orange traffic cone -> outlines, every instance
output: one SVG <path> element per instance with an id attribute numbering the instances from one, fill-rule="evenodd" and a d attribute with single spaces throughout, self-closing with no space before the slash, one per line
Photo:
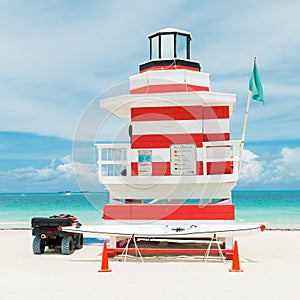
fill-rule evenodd
<path id="1" fill-rule="evenodd" d="M 97 271 L 100 272 L 110 272 L 113 270 L 109 269 L 108 263 L 108 260 L 107 245 L 105 240 L 104 243 L 102 255 L 102 260 L 101 269 Z"/>
<path id="2" fill-rule="evenodd" d="M 239 257 L 237 241 L 235 241 L 234 246 L 233 256 L 232 265 L 232 269 L 229 269 L 230 272 L 242 272 L 244 271 L 240 268 Z"/>

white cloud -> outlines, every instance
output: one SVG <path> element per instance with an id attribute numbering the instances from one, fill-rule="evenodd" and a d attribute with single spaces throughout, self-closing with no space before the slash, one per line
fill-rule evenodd
<path id="1" fill-rule="evenodd" d="M 240 181 L 243 183 L 252 183 L 259 182 L 261 178 L 261 174 L 263 173 L 264 162 L 257 160 L 258 156 L 254 153 L 246 149 L 243 151 L 242 164 L 240 176 Z"/>
<path id="2" fill-rule="evenodd" d="M 72 161 L 70 156 L 66 156 L 59 160 L 53 160 L 49 166 L 41 169 L 31 167 L 19 168 L 0 173 L 0 185 L 1 187 L 0 192 L 7 192 L 46 191 L 72 190 L 74 191 L 85 190 L 98 191 L 102 189 L 97 179 L 97 170 L 95 165 L 91 164 L 86 164 Z"/>
<path id="3" fill-rule="evenodd" d="M 300 184 L 300 148 L 288 148 L 286 147 L 281 149 L 279 158 L 271 161 L 267 161 L 263 160 L 254 153 L 248 150 L 244 150 L 243 157 L 243 161 L 241 171 L 239 184 L 245 187 L 247 184 L 258 183 L 269 187 L 282 188 L 286 183 L 295 188 L 299 188 Z"/>
<path id="4" fill-rule="evenodd" d="M 272 171 L 274 175 L 273 176 L 273 181 L 278 182 L 286 182 L 293 181 L 295 180 L 300 181 L 300 148 L 283 148 L 281 151 L 281 158 L 280 158 L 276 160 L 271 163 L 270 168 Z"/>
<path id="5" fill-rule="evenodd" d="M 254 153 L 248 150 L 244 149 L 242 156 L 243 163 L 244 162 L 250 162 L 256 159 L 257 158 L 259 157 Z"/>

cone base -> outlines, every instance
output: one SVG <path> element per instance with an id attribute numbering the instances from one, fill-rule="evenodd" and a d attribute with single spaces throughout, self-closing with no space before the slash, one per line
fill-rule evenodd
<path id="1" fill-rule="evenodd" d="M 229 272 L 245 272 L 241 269 L 229 269 Z"/>
<path id="2" fill-rule="evenodd" d="M 110 269 L 100 269 L 102 270 L 98 270 L 98 272 L 112 272 L 112 270 Z"/>

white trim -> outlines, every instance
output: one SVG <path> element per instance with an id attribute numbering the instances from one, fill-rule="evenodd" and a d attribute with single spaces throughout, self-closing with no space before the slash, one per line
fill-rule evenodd
<path id="1" fill-rule="evenodd" d="M 128 149 L 130 148 L 130 144 L 128 143 L 112 143 L 114 144 L 110 143 L 95 143 L 95 146 L 99 149 L 116 149 L 114 148 L 120 149 L 118 148 L 123 149 Z"/>
<path id="2" fill-rule="evenodd" d="M 202 91 L 204 92 L 186 92 L 147 94 L 128 94 L 99 100 L 100 106 L 103 109 L 119 118 L 130 119 L 131 115 L 131 107 L 157 107 L 164 106 L 162 107 L 175 106 L 193 106 L 197 105 L 210 106 L 229 106 L 230 117 L 233 113 L 236 101 L 236 95 L 232 94 L 212 92 Z"/>
<path id="3" fill-rule="evenodd" d="M 185 58 L 181 58 L 181 57 L 176 58 L 172 57 L 173 58 L 158 58 L 149 60 L 139 63 L 139 66 L 155 61 L 156 62 L 168 60 L 170 61 L 179 60 L 195 63 L 198 63 L 200 66 L 200 62 L 198 61 Z M 162 71 L 166 70 L 164 69 L 160 70 Z M 148 72 L 147 70 L 146 72 Z M 195 72 L 197 72 L 196 70 Z M 145 73 L 144 71 L 143 73 Z"/>
<path id="4" fill-rule="evenodd" d="M 129 77 L 130 83 L 130 90 L 132 90 L 144 87 L 153 85 L 180 84 L 186 84 L 198 86 L 210 87 L 210 74 L 208 73 L 191 71 L 189 70 L 178 69 L 176 70 L 163 70 L 149 71 L 142 73 L 137 74 Z"/>
<path id="5" fill-rule="evenodd" d="M 170 28 L 165 28 L 154 32 L 148 35 L 147 37 L 149 38 L 157 34 L 164 33 L 177 33 L 182 34 L 189 35 L 192 40 L 192 36 L 191 33 L 187 31 L 174 28 L 168 27 Z"/>
<path id="6" fill-rule="evenodd" d="M 104 176 L 100 179 L 104 184 L 111 185 L 118 185 L 123 186 L 124 189 L 131 187 L 135 188 L 135 187 L 139 186 L 143 189 L 145 187 L 157 188 L 165 186 L 166 187 L 181 185 L 191 185 L 192 189 L 194 185 L 198 184 L 202 185 L 202 184 L 206 185 L 210 184 L 216 187 L 220 184 L 225 184 L 234 183 L 237 179 L 237 174 L 233 173 L 233 174 L 206 175 L 184 176 L 128 176 Z M 155 196 L 150 198 L 156 198 Z"/>
<path id="7" fill-rule="evenodd" d="M 189 226 L 193 225 L 214 224 L 234 224 L 235 220 L 103 220 L 103 224 L 108 225 L 117 225 L 121 226 L 125 224 L 129 224 L 140 225 L 141 223 L 146 226 L 149 225 L 149 226 L 162 225 L 170 225 L 168 226 L 175 225 L 180 225 L 185 226 L 183 225 Z"/>
<path id="8" fill-rule="evenodd" d="M 158 198 L 165 199 L 206 199 L 229 198 L 231 197 L 231 191 L 236 183 L 238 177 L 233 174 L 224 174 L 222 175 L 211 175 L 205 176 L 201 175 L 197 176 L 147 176 L 115 177 L 103 177 L 99 179 L 101 183 L 105 184 L 106 188 L 110 191 L 114 198 L 141 199 L 154 199 Z"/>

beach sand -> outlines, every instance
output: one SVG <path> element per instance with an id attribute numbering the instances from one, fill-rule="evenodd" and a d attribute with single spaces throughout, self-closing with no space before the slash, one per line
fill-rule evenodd
<path id="1" fill-rule="evenodd" d="M 142 300 L 151 299 L 202 299 L 206 298 L 215 299 L 300 299 L 299 271 L 300 267 L 300 231 L 266 231 L 260 234 L 237 238 L 239 249 L 241 267 L 244 273 L 230 273 L 231 261 L 226 264 L 219 262 L 205 262 L 197 260 L 174 262 L 151 261 L 143 263 L 132 261 L 125 262 L 113 260 L 108 262 L 112 273 L 97 273 L 101 265 L 100 260 L 101 246 L 89 245 L 69 256 L 64 256 L 58 253 L 47 253 L 43 255 L 34 255 L 31 248 L 32 238 L 30 230 L 1 230 L 0 235 L 0 287 L 1 299 L 7 300 L 14 299 L 98 299 L 138 299 Z"/>

